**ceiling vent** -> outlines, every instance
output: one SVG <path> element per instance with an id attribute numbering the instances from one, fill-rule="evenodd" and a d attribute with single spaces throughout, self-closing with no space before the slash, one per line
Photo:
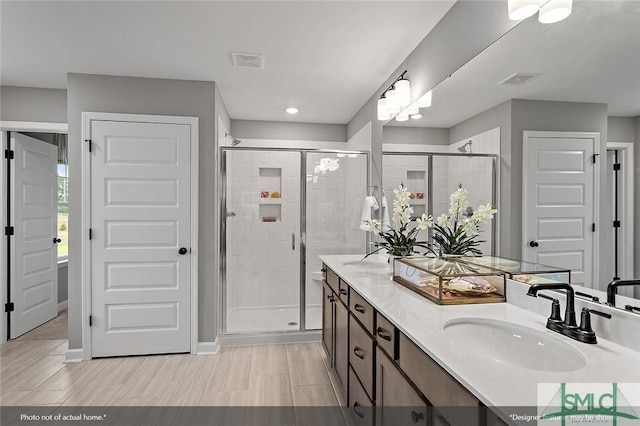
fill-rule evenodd
<path id="1" fill-rule="evenodd" d="M 239 68 L 260 69 L 264 69 L 264 55 L 243 53 L 232 52 L 232 59 L 233 67 Z"/>
<path id="2" fill-rule="evenodd" d="M 540 73 L 515 73 L 498 83 L 500 85 L 522 85 L 529 82 L 534 79 L 540 76 Z"/>

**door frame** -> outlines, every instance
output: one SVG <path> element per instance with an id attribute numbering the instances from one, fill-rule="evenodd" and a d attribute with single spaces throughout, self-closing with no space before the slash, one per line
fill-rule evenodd
<path id="1" fill-rule="evenodd" d="M 7 198 L 8 191 L 5 167 L 4 150 L 9 148 L 9 141 L 7 137 L 7 132 L 39 132 L 68 134 L 68 123 L 42 122 L 10 121 L 0 121 L 0 153 L 2 153 L 1 161 L 3 162 L 2 173 L 0 173 L 0 191 L 3 195 L 0 201 L 0 216 L 3 228 L 6 224 L 6 220 L 8 211 Z M 7 300 L 7 288 L 9 283 L 6 279 L 6 265 L 4 261 L 7 255 L 6 248 L 6 238 L 2 238 L 2 243 L 0 243 L 0 274 L 2 284 L 0 287 L 0 306 L 4 307 Z M 7 313 L 2 312 L 0 315 L 0 344 L 7 342 L 7 322 L 6 324 Z"/>
<path id="2" fill-rule="evenodd" d="M 621 277 L 629 279 L 633 278 L 638 271 L 634 271 L 634 201 L 634 143 L 630 142 L 607 142 L 607 149 L 617 150 L 622 154 L 619 160 L 621 167 L 619 194 L 623 195 L 621 205 L 619 212 L 623 231 L 620 236 L 620 247 L 619 260 L 621 259 L 619 272 Z"/>
<path id="3" fill-rule="evenodd" d="M 580 138 L 593 139 L 593 151 L 596 159 L 601 153 L 600 132 L 574 132 L 552 131 L 523 131 L 522 170 L 522 226 L 521 245 L 523 252 L 522 256 L 524 261 L 524 252 L 527 248 L 526 244 L 527 240 L 526 229 L 527 214 L 526 197 L 528 185 L 527 149 L 528 145 L 533 144 L 529 139 L 536 138 Z M 593 172 L 593 205 L 591 206 L 593 222 L 596 226 L 592 241 L 592 254 L 591 258 L 592 266 L 591 288 L 598 288 L 597 284 L 599 281 L 599 266 L 598 261 L 599 257 L 600 235 L 600 187 L 601 183 L 600 178 L 600 172 L 604 159 L 595 160 Z"/>
<path id="4" fill-rule="evenodd" d="M 89 140 L 91 136 L 91 121 L 145 122 L 143 123 L 189 125 L 191 129 L 190 146 L 191 172 L 190 186 L 191 204 L 191 253 L 190 258 L 191 280 L 190 284 L 191 292 L 191 311 L 190 332 L 191 338 L 190 353 L 196 354 L 198 350 L 198 214 L 199 146 L 198 117 L 151 115 L 92 112 L 82 112 L 82 118 L 81 141 Z M 81 160 L 82 186 L 80 191 L 81 195 L 81 216 L 80 220 L 81 230 L 81 275 L 82 279 L 81 296 L 82 360 L 88 360 L 92 359 L 92 332 L 88 322 L 91 314 L 92 299 L 91 288 L 91 246 L 89 242 L 89 229 L 91 222 L 91 159 L 89 149 L 83 145 Z"/>

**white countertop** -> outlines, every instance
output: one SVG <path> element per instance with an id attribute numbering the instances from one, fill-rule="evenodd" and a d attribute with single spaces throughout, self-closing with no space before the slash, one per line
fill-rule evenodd
<path id="1" fill-rule="evenodd" d="M 584 344 L 545 329 L 547 317 L 526 310 L 509 303 L 502 303 L 440 306 L 394 282 L 388 268 L 372 268 L 358 262 L 364 255 L 326 255 L 319 258 L 373 306 L 487 406 L 496 407 L 502 417 L 506 419 L 510 413 L 503 411 L 505 407 L 537 406 L 537 383 L 640 383 L 640 353 L 600 337 L 595 345 Z M 496 319 L 524 325 L 564 340 L 582 353 L 589 360 L 585 368 L 569 372 L 552 372 L 533 370 L 502 363 L 474 354 L 474 348 L 465 346 L 465 342 L 454 341 L 445 334 L 443 328 L 444 324 L 453 319 L 466 317 Z"/>

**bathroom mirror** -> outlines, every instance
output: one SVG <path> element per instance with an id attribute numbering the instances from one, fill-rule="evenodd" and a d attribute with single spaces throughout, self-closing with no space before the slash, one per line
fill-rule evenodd
<path id="1" fill-rule="evenodd" d="M 640 3 L 631 1 L 574 1 L 572 14 L 564 21 L 549 25 L 539 23 L 535 17 L 528 18 L 433 89 L 433 106 L 421 110 L 422 118 L 403 122 L 391 120 L 383 127 L 383 166 L 386 157 L 403 152 L 419 152 L 499 154 L 499 166 L 496 171 L 498 216 L 496 221 L 497 233 L 495 253 L 505 258 L 535 260 L 527 258 L 529 241 L 523 241 L 523 170 L 523 131 L 598 132 L 600 147 L 596 160 L 600 166 L 593 180 L 599 189 L 599 201 L 591 204 L 599 206 L 594 215 L 598 224 L 597 243 L 592 245 L 599 269 L 583 286 L 604 291 L 614 276 L 629 278 L 634 265 L 636 275 L 640 274 L 640 265 L 635 265 L 632 250 L 635 235 L 630 227 L 634 221 L 632 213 L 618 230 L 618 259 L 614 259 L 615 229 L 611 225 L 614 219 L 614 181 L 618 179 L 618 213 L 633 212 L 630 185 L 634 178 L 615 177 L 606 163 L 613 161 L 615 151 L 622 157 L 630 153 L 625 147 L 637 140 L 640 118 Z M 564 264 L 553 265 L 578 270 L 588 261 L 577 262 L 567 257 Z M 619 294 L 633 296 L 633 289 L 626 289 Z M 383 167 L 383 183 L 390 172 Z M 545 238 L 552 240 L 555 234 L 548 234 Z M 635 295 L 640 297 L 640 289 L 635 288 Z"/>

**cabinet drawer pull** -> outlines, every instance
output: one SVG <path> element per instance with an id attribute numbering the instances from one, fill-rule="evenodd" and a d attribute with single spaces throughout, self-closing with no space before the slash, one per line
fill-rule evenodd
<path id="1" fill-rule="evenodd" d="M 377 331 L 377 335 L 383 339 L 389 341 L 391 341 L 391 335 L 385 331 L 385 330 L 380 327 L 378 327 L 376 331 Z"/>
<path id="2" fill-rule="evenodd" d="M 340 290 L 340 294 L 345 295 L 347 295 L 347 289 L 340 289 L 339 292 Z"/>
<path id="3" fill-rule="evenodd" d="M 422 412 L 412 411 L 411 412 L 411 419 L 413 423 L 417 423 L 422 420 L 424 419 L 424 415 Z"/>
<path id="4" fill-rule="evenodd" d="M 363 350 L 356 346 L 353 351 L 356 356 L 361 359 L 364 359 L 365 355 L 365 353 Z"/>
<path id="5" fill-rule="evenodd" d="M 364 413 L 358 408 L 362 406 L 356 401 L 355 401 L 353 405 L 354 412 L 358 417 L 363 418 L 364 418 Z"/>
<path id="6" fill-rule="evenodd" d="M 358 312 L 364 314 L 365 312 L 365 308 L 361 305 L 356 303 L 354 306 L 354 309 Z"/>
<path id="7" fill-rule="evenodd" d="M 334 296 L 332 295 L 328 295 L 327 298 L 330 302 L 334 302 L 335 300 Z"/>
<path id="8" fill-rule="evenodd" d="M 326 268 L 322 268 L 321 271 L 322 273 L 326 273 L 327 271 L 327 269 Z"/>

